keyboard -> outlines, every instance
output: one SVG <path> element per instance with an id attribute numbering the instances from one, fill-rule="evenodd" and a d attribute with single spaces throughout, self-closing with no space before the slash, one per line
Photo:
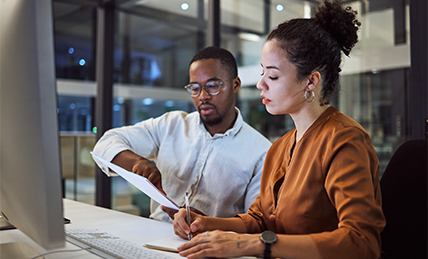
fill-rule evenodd
<path id="1" fill-rule="evenodd" d="M 138 259 L 142 258 L 161 259 L 170 259 L 172 258 L 153 250 L 152 250 L 114 236 L 96 229 L 66 229 L 66 240 L 71 243 L 85 249 L 90 252 L 107 259 L 117 258 L 124 259 Z"/>

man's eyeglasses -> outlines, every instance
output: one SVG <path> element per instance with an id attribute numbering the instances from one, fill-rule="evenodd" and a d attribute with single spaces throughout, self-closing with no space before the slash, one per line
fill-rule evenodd
<path id="1" fill-rule="evenodd" d="M 223 82 L 221 81 L 211 81 L 205 84 L 197 84 L 195 83 L 189 84 L 184 87 L 192 97 L 197 97 L 200 95 L 202 87 L 204 87 L 205 91 L 210 95 L 217 95 L 220 91 L 221 85 L 223 85 Z"/>

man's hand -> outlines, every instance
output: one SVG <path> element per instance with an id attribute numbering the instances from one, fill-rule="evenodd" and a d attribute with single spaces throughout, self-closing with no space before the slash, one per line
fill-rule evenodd
<path id="1" fill-rule="evenodd" d="M 116 155 L 111 162 L 124 168 L 129 171 L 147 178 L 154 185 L 162 192 L 166 194 L 162 188 L 161 174 L 160 172 L 153 162 L 132 152 L 133 151 L 125 150 Z"/>
<path id="2" fill-rule="evenodd" d="M 172 220 L 174 219 L 174 215 L 178 212 L 178 210 L 170 208 L 163 206 L 161 206 L 161 210 L 167 213 Z"/>
<path id="3" fill-rule="evenodd" d="M 142 176 L 147 178 L 154 185 L 161 191 L 166 195 L 166 194 L 162 188 L 161 174 L 157 167 L 156 168 L 155 164 L 150 161 L 146 159 L 141 157 L 134 165 L 131 170 L 134 173 Z"/>

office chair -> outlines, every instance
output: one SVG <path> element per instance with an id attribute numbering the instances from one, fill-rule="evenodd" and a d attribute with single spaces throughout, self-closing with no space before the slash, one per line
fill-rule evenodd
<path id="1" fill-rule="evenodd" d="M 382 244 L 382 258 L 392 259 L 399 258 L 427 258 L 427 151 L 427 140 L 411 140 L 401 145 L 396 151 L 391 158 L 380 181 L 382 196 L 382 206 L 386 221 L 386 226 L 384 230 L 381 234 Z"/>

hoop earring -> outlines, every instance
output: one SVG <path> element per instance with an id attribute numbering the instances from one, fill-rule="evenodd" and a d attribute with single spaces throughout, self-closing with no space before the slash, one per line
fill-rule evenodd
<path id="1" fill-rule="evenodd" d="M 314 91 L 313 91 L 306 89 L 304 93 L 304 97 L 306 101 L 306 102 L 310 103 L 314 101 L 315 97 L 315 95 Z M 311 94 L 312 98 L 310 99 L 308 99 L 308 92 L 313 93 Z"/>

